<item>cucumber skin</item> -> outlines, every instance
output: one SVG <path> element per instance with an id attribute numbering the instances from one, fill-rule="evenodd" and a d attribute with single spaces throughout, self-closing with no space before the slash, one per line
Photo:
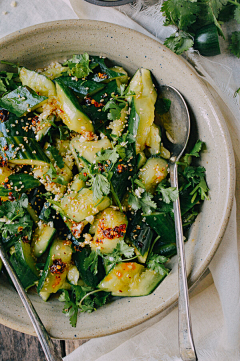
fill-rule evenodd
<path id="1" fill-rule="evenodd" d="M 166 244 L 175 243 L 176 241 L 176 237 L 174 221 L 173 220 L 168 213 L 153 213 L 150 215 L 146 215 L 146 223 L 161 237 L 160 239 L 162 244 Z"/>
<path id="2" fill-rule="evenodd" d="M 0 137 L 0 156 L 4 159 L 6 159 L 10 161 L 15 159 L 16 160 L 29 160 L 33 160 L 43 162 L 49 164 L 50 161 L 43 151 L 42 149 L 35 139 L 28 138 L 25 142 L 24 137 Z M 20 148 L 17 151 L 16 148 Z"/>
<path id="3" fill-rule="evenodd" d="M 217 27 L 213 24 L 209 24 L 197 30 L 194 39 L 194 48 L 199 51 L 201 55 L 206 56 L 213 56 L 218 55 L 221 53 L 219 44 Z"/>
<path id="4" fill-rule="evenodd" d="M 32 271 L 29 267 L 26 267 L 26 265 L 23 265 L 20 260 L 19 261 L 15 253 L 13 253 L 10 258 L 10 261 L 16 273 L 19 278 L 24 289 L 26 290 L 35 285 L 35 284 L 38 280 L 38 278 Z"/>

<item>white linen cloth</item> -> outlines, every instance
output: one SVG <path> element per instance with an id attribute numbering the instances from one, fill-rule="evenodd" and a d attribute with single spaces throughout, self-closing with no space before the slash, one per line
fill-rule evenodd
<path id="1" fill-rule="evenodd" d="M 210 276 L 206 277 L 191 294 L 190 301 L 194 338 L 198 354 L 199 361 L 240 361 L 240 326 L 239 281 L 239 268 L 238 255 L 240 247 L 240 215 L 235 211 L 239 208 L 240 152 L 239 146 L 240 130 L 240 121 L 238 97 L 233 98 L 234 91 L 240 86 L 240 67 L 239 60 L 231 56 L 226 49 L 226 46 L 221 44 L 224 48 L 223 54 L 210 59 L 203 58 L 194 52 L 188 52 L 187 58 L 192 60 L 208 82 L 216 91 L 215 96 L 226 118 L 231 135 L 236 157 L 237 181 L 236 198 L 229 223 L 221 244 L 209 267 L 214 280 L 214 285 Z M 173 29 L 163 26 L 163 20 L 159 11 L 161 3 L 152 4 L 149 0 L 147 8 L 142 0 L 138 0 L 135 6 L 127 5 L 115 9 L 111 8 L 96 7 L 81 0 L 19 0 L 15 8 L 11 0 L 0 0 L 0 7 L 1 20 L 0 25 L 0 37 L 28 26 L 52 20 L 71 19 L 80 18 L 107 21 L 132 28 L 153 37 L 157 36 L 162 43 L 166 37 L 172 33 Z M 152 319 L 132 329 L 113 335 L 91 340 L 78 348 L 70 355 L 66 357 L 64 361 L 176 361 L 180 360 L 178 352 L 177 321 L 177 308 L 170 312 L 166 311 Z M 233 23 L 230 28 L 235 31 Z M 225 28 L 226 34 L 229 30 Z"/>

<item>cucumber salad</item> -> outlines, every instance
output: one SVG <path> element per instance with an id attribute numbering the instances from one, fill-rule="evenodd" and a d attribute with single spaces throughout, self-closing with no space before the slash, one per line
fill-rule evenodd
<path id="1" fill-rule="evenodd" d="M 171 100 L 162 98 L 149 69 L 139 68 L 132 78 L 121 66 L 113 65 L 107 58 L 83 54 L 73 56 L 63 63 L 53 62 L 46 68 L 33 71 L 22 66 L 4 62 L 6 71 L 0 71 L 0 240 L 9 254 L 10 261 L 25 289 L 35 287 L 40 297 L 46 302 L 50 297 L 57 297 L 63 303 L 63 312 L 70 317 L 71 326 L 76 326 L 78 312 L 91 312 L 117 297 L 148 296 L 169 273 L 169 260 L 176 252 L 173 201 L 180 197 L 184 234 L 187 239 L 189 229 L 199 212 L 202 201 L 208 198 L 208 189 L 205 177 L 205 169 L 198 164 L 204 145 L 202 141 L 191 138 L 187 151 L 179 163 L 179 191 L 171 187 L 169 182 L 168 161 L 171 155 L 164 143 L 168 133 L 162 127 L 162 119 L 167 116 L 171 105 Z M 0 259 L 1 278 L 5 272 Z"/>

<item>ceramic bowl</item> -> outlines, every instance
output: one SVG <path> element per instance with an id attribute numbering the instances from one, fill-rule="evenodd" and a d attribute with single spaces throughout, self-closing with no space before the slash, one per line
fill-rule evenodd
<path id="1" fill-rule="evenodd" d="M 187 63 L 158 42 L 132 30 L 102 22 L 75 20 L 68 20 L 42 24 L 18 31 L 0 40 L 0 49 L 1 59 L 21 64 L 32 69 L 45 66 L 54 60 L 63 60 L 72 55 L 85 52 L 95 55 L 105 56 L 124 67 L 132 74 L 140 67 L 150 68 L 159 83 L 172 85 L 182 93 L 188 103 L 193 115 L 192 119 L 200 139 L 206 143 L 206 149 L 200 163 L 206 168 L 208 185 L 210 189 L 210 200 L 204 202 L 202 210 L 192 228 L 188 241 L 185 245 L 189 286 L 197 281 L 209 264 L 219 245 L 227 224 L 233 200 L 235 180 L 234 157 L 230 138 L 226 124 L 217 104 L 204 83 Z M 66 339 L 99 337 L 121 331 L 139 324 L 168 308 L 177 300 L 178 294 L 176 256 L 172 260 L 172 271 L 151 295 L 143 297 L 120 299 L 99 309 L 91 314 L 79 314 L 76 330 L 69 325 L 69 320 L 62 312 L 63 304 L 54 298 L 45 304 L 37 294 L 31 293 L 30 297 L 50 335 L 56 338 Z M 0 311 L 0 323 L 22 332 L 34 334 L 32 325 L 15 290 L 2 277 L 0 281 L 1 304 Z"/>

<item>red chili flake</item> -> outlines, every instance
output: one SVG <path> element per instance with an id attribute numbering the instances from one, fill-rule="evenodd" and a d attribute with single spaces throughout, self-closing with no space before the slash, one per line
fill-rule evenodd
<path id="1" fill-rule="evenodd" d="M 105 167 L 100 163 L 98 163 L 98 168 L 100 172 L 105 172 Z"/>
<path id="2" fill-rule="evenodd" d="M 7 160 L 2 158 L 1 156 L 0 159 L 0 167 L 8 166 L 7 165 Z"/>
<path id="3" fill-rule="evenodd" d="M 66 267 L 66 263 L 65 263 L 60 259 L 54 259 L 53 262 L 52 266 L 50 268 L 50 272 L 53 274 L 62 274 L 64 271 Z"/>
<path id="4" fill-rule="evenodd" d="M 0 112 L 0 121 L 3 122 L 7 121 L 9 117 L 9 112 L 7 110 L 3 109 L 1 109 Z"/>
<path id="5" fill-rule="evenodd" d="M 12 192 L 9 192 L 8 198 L 10 201 L 14 201 L 16 199 L 13 195 Z"/>
<path id="6" fill-rule="evenodd" d="M 102 107 L 105 105 L 102 103 L 100 103 L 93 99 L 89 97 L 86 97 L 85 99 L 85 103 L 88 105 L 93 105 L 98 108 Z"/>
<path id="7" fill-rule="evenodd" d="M 35 126 L 36 126 L 36 125 L 38 121 L 38 116 L 36 116 L 32 118 L 32 125 Z"/>
<path id="8" fill-rule="evenodd" d="M 104 238 L 106 238 L 110 239 L 123 237 L 126 232 L 126 224 L 123 224 L 119 226 L 117 226 L 113 228 L 105 228 L 103 222 L 100 221 L 99 227 L 102 234 Z"/>
<path id="9" fill-rule="evenodd" d="M 86 178 L 87 174 L 85 171 L 83 174 Z"/>
<path id="10" fill-rule="evenodd" d="M 22 239 L 23 243 L 30 243 L 30 239 L 29 241 L 28 236 L 23 236 Z"/>
<path id="11" fill-rule="evenodd" d="M 100 79 L 107 79 L 108 77 L 109 76 L 105 73 L 100 73 L 99 71 L 98 76 Z"/>
<path id="12" fill-rule="evenodd" d="M 127 166 L 123 164 L 119 164 L 117 167 L 117 173 L 121 173 L 126 170 Z"/>

